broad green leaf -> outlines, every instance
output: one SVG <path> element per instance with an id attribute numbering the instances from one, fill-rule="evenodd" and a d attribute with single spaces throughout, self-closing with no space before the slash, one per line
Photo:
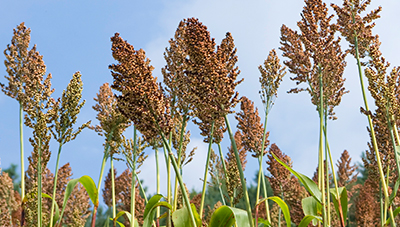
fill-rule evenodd
<path id="1" fill-rule="evenodd" d="M 172 213 L 172 220 L 175 227 L 183 227 L 192 226 L 191 220 L 189 215 L 188 210 L 186 207 L 182 207 L 184 208 L 179 209 Z M 196 225 L 200 227 L 201 225 L 201 220 L 194 204 L 191 204 L 191 208 L 194 216 L 195 217 Z"/>
<path id="2" fill-rule="evenodd" d="M 322 211 L 322 206 L 319 202 L 318 203 L 314 197 L 310 196 L 303 199 L 302 200 L 302 206 L 305 216 L 309 216 L 316 217 L 320 215 Z M 317 220 L 311 219 L 312 222 L 313 220 L 313 225 L 315 225 L 317 224 Z M 306 222 L 308 220 L 307 218 Z"/>
<path id="3" fill-rule="evenodd" d="M 281 198 L 276 196 L 272 196 L 264 199 L 260 201 L 259 201 L 257 205 L 258 205 L 266 201 L 267 200 L 271 200 L 278 204 L 282 211 L 284 215 L 285 220 L 287 224 L 287 226 L 291 226 L 291 222 L 290 213 L 289 209 L 287 205 Z"/>
<path id="4" fill-rule="evenodd" d="M 56 222 L 59 220 L 60 216 L 59 207 L 56 201 L 55 204 L 55 210 L 53 222 L 53 226 L 55 226 Z M 49 195 L 45 193 L 42 193 L 42 197 L 47 198 L 48 198 L 52 199 L 53 198 Z"/>
<path id="5" fill-rule="evenodd" d="M 164 202 L 159 202 L 160 199 L 164 197 L 161 194 L 157 194 L 150 198 L 145 208 L 144 215 L 144 220 L 143 227 L 151 227 L 155 214 L 156 210 L 155 208 L 159 206 L 163 206 L 169 209 L 172 209 L 172 207 L 169 203 L 162 201 Z"/>
<path id="6" fill-rule="evenodd" d="M 337 195 L 335 188 L 331 188 L 330 191 L 330 192 L 333 196 L 333 201 L 335 208 L 337 214 L 340 220 L 339 205 L 338 201 L 340 198 L 342 213 L 343 211 L 343 217 L 345 221 L 347 219 L 348 207 L 348 200 L 347 191 L 345 187 L 340 187 L 339 189 L 338 187 L 339 193 L 341 195 Z"/>
<path id="7" fill-rule="evenodd" d="M 83 185 L 87 192 L 91 200 L 94 205 L 98 205 L 99 200 L 98 195 L 98 191 L 96 186 L 93 180 L 90 176 L 85 175 L 80 178 L 79 177 L 79 182 Z"/>
<path id="8" fill-rule="evenodd" d="M 236 208 L 227 206 L 222 206 L 215 210 L 211 217 L 210 224 L 209 222 L 209 227 L 230 227 L 236 223 L 238 227 L 250 227 L 248 216 L 246 211 L 241 209 Z"/>
<path id="9" fill-rule="evenodd" d="M 322 218 L 320 216 L 306 215 L 299 224 L 298 227 L 307 227 L 311 221 L 316 220 L 322 222 Z"/>
<path id="10" fill-rule="evenodd" d="M 400 207 L 396 208 L 393 212 L 393 215 L 396 219 L 396 217 L 400 212 Z M 387 227 L 390 223 L 390 216 L 386 221 L 385 225 L 387 225 Z"/>
<path id="11" fill-rule="evenodd" d="M 322 194 L 315 182 L 306 176 L 302 174 L 295 171 L 285 163 L 280 160 L 275 154 L 271 152 L 271 153 L 276 160 L 293 174 L 298 178 L 305 187 L 310 194 L 320 203 L 322 203 Z"/>
<path id="12" fill-rule="evenodd" d="M 92 178 L 86 175 L 85 175 L 80 178 L 70 180 L 68 183 L 65 191 L 63 205 L 60 218 L 61 219 L 63 215 L 67 202 L 73 190 L 79 181 L 82 185 L 83 185 L 89 196 L 91 200 L 94 205 L 98 205 L 98 197 L 97 188 Z"/>

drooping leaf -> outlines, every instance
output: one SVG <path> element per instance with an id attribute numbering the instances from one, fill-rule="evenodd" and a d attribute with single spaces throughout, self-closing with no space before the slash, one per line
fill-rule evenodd
<path id="1" fill-rule="evenodd" d="M 250 227 L 248 216 L 246 211 L 241 209 L 236 208 L 227 206 L 222 206 L 215 210 L 211 217 L 210 224 L 209 222 L 209 227 L 230 227 L 235 224 L 236 221 L 237 226 L 244 227 Z"/>
<path id="2" fill-rule="evenodd" d="M 310 194 L 320 203 L 322 203 L 322 194 L 315 182 L 308 177 L 302 174 L 297 172 L 290 167 L 285 163 L 280 160 L 276 155 L 271 152 L 271 153 L 276 160 L 288 170 L 298 178 L 305 187 Z"/>
<path id="3" fill-rule="evenodd" d="M 89 196 L 91 200 L 94 205 L 98 205 L 98 197 L 97 188 L 92 178 L 86 175 L 85 175 L 80 178 L 74 179 L 73 179 L 69 181 L 65 190 L 63 205 L 60 217 L 61 220 L 64 212 L 67 202 L 73 190 L 79 181 L 82 185 L 83 185 Z"/>
<path id="4" fill-rule="evenodd" d="M 347 219 L 348 207 L 348 200 L 347 191 L 345 187 L 340 187 L 339 189 L 338 187 L 339 193 L 341 195 L 337 195 L 335 188 L 331 188 L 330 191 L 333 197 L 333 201 L 335 208 L 336 211 L 339 218 L 340 220 L 339 205 L 338 201 L 340 198 L 341 208 L 343 213 L 343 217 L 345 221 Z"/>
<path id="5" fill-rule="evenodd" d="M 305 216 L 318 217 L 319 217 L 322 211 L 322 206 L 314 197 L 310 196 L 303 199 L 302 200 L 302 206 Z M 309 220 L 313 222 L 313 226 L 317 224 L 317 220 L 315 218 L 311 218 L 313 219 Z M 308 221 L 308 218 L 307 220 L 304 221 Z"/>
<path id="6" fill-rule="evenodd" d="M 278 205 L 281 209 L 284 215 L 285 220 L 287 224 L 287 226 L 291 226 L 291 220 L 290 213 L 289 209 L 287 205 L 281 198 L 276 196 L 272 196 L 261 200 L 262 201 L 259 201 L 257 205 L 258 205 L 266 201 L 267 200 L 271 200 L 278 204 Z"/>
<path id="7" fill-rule="evenodd" d="M 271 227 L 271 225 L 269 221 L 262 218 L 258 218 L 258 226 L 256 227 Z"/>
<path id="8" fill-rule="evenodd" d="M 172 209 L 172 206 L 168 203 L 164 201 L 160 202 L 159 201 L 159 200 L 164 197 L 160 194 L 157 194 L 150 198 L 150 199 L 146 205 L 144 213 L 144 220 L 143 227 L 151 227 L 152 223 L 153 222 L 157 207 L 161 206 L 165 207 L 169 209 Z"/>
<path id="9" fill-rule="evenodd" d="M 307 227 L 311 221 L 315 221 L 314 220 L 322 222 L 322 218 L 320 216 L 306 215 L 301 221 L 298 226 L 299 227 Z"/>

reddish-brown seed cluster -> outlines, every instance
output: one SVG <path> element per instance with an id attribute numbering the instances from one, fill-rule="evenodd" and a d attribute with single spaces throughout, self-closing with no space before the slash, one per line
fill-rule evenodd
<path id="1" fill-rule="evenodd" d="M 238 120 L 238 124 L 237 128 L 242 132 L 242 143 L 244 148 L 248 151 L 253 152 L 252 156 L 255 157 L 263 156 L 267 153 L 266 149 L 269 144 L 268 136 L 269 132 L 267 133 L 263 148 L 265 149 L 262 152 L 262 140 L 264 129 L 263 124 L 259 121 L 262 121 L 258 113 L 258 108 L 254 109 L 254 103 L 246 97 L 244 95 L 241 100 L 241 111 L 234 117 Z"/>
<path id="2" fill-rule="evenodd" d="M 167 65 L 163 72 L 166 77 L 165 81 L 171 92 L 176 96 L 180 103 L 179 108 L 188 110 L 190 108 L 197 119 L 195 122 L 199 126 L 207 143 L 210 135 L 213 120 L 215 125 L 213 136 L 216 143 L 220 142 L 225 131 L 224 124 L 224 116 L 229 113 L 233 113 L 231 109 L 238 103 L 238 94 L 234 89 L 242 80 L 235 82 L 239 73 L 238 67 L 235 66 L 237 61 L 236 50 L 231 33 L 227 33 L 220 45 L 216 46 L 215 40 L 211 38 L 206 26 L 193 17 L 185 20 L 181 21 L 175 35 L 175 39 L 170 40 L 171 47 L 166 52 Z"/>
<path id="3" fill-rule="evenodd" d="M 339 5 L 332 4 L 332 6 L 338 16 L 337 24 L 338 28 L 342 35 L 350 44 L 350 48 L 349 50 L 352 55 L 356 56 L 355 45 L 355 37 L 357 37 L 358 45 L 358 49 L 360 57 L 363 58 L 368 55 L 370 45 L 379 35 L 372 35 L 372 29 L 375 25 L 374 20 L 381 17 L 379 14 L 383 8 L 379 7 L 364 16 L 360 16 L 366 9 L 369 4 L 370 6 L 371 0 L 344 0 L 342 7 L 337 6 Z"/>
<path id="4" fill-rule="evenodd" d="M 133 122 L 138 130 L 144 135 L 146 140 L 150 142 L 154 138 L 159 137 L 161 132 L 165 134 L 170 132 L 172 128 L 172 124 L 168 98 L 165 96 L 161 86 L 152 75 L 153 66 L 150 65 L 150 60 L 146 58 L 144 50 L 136 50 L 126 41 L 124 41 L 117 32 L 111 39 L 112 43 L 112 56 L 120 63 L 109 65 L 114 80 L 112 88 L 122 93 L 117 96 L 118 107 L 121 113 Z"/>
<path id="5" fill-rule="evenodd" d="M 304 8 L 302 12 L 302 20 L 297 23 L 301 33 L 299 33 L 283 25 L 281 29 L 281 40 L 283 56 L 290 58 L 283 63 L 288 66 L 290 72 L 297 75 L 292 80 L 296 81 L 297 86 L 303 83 L 307 84 L 307 88 L 295 88 L 288 91 L 291 93 L 297 93 L 303 91 L 307 91 L 312 96 L 312 102 L 318 109 L 320 97 L 320 88 L 319 76 L 322 76 L 323 98 L 324 107 L 331 119 L 336 119 L 333 108 L 341 102 L 342 95 L 346 93 L 344 86 L 343 72 L 346 65 L 345 59 L 346 53 L 341 52 L 340 42 L 340 38 L 335 38 L 336 25 L 331 23 L 332 15 L 328 16 L 328 9 L 325 3 L 320 0 L 306 0 Z"/>

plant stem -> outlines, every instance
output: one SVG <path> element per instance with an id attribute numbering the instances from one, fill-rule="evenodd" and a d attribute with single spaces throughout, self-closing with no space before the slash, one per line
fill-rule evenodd
<path id="1" fill-rule="evenodd" d="M 113 161 L 113 157 L 111 155 L 110 159 L 111 173 L 111 186 L 112 202 L 112 208 L 113 214 L 112 218 L 114 219 L 116 216 L 116 211 L 115 194 L 115 177 Z M 114 224 L 115 226 L 115 221 Z"/>
<path id="2" fill-rule="evenodd" d="M 267 122 L 269 110 L 270 109 L 269 98 L 267 101 L 267 105 L 265 113 L 265 118 L 263 135 L 261 147 L 261 155 L 259 158 L 260 169 L 259 174 L 259 179 L 261 174 L 262 185 L 263 185 L 264 198 L 268 198 L 266 185 L 265 180 L 265 179 L 262 168 L 263 156 L 265 148 L 265 144 L 267 129 Z M 271 221 L 269 207 L 268 201 L 266 199 L 265 203 L 266 209 L 267 220 L 271 223 Z M 257 194 L 259 191 L 259 189 L 257 189 Z M 258 201 L 258 196 L 256 200 Z M 260 183 L 258 180 L 258 184 Z"/>
<path id="3" fill-rule="evenodd" d="M 180 184 L 181 189 L 183 197 L 186 207 L 187 207 L 191 222 L 192 226 L 195 227 L 197 226 L 196 223 L 191 207 L 190 203 L 189 198 L 185 189 L 185 187 L 177 164 L 173 154 L 167 140 L 166 139 L 163 133 L 161 131 L 162 140 L 163 138 L 163 143 L 166 148 L 168 151 L 169 156 L 176 175 L 177 175 L 179 184 Z"/>
<path id="4" fill-rule="evenodd" d="M 320 102 L 319 107 L 320 129 L 319 148 L 319 152 L 318 179 L 318 185 L 322 195 L 321 201 L 322 201 L 323 222 L 323 226 L 326 227 L 327 225 L 327 216 L 325 200 L 325 194 L 324 175 L 324 171 L 323 144 L 323 109 L 324 109 L 323 102 L 323 89 L 322 78 L 322 74 L 320 66 L 318 66 L 319 81 L 320 95 L 319 93 Z M 329 174 L 327 173 L 327 174 L 329 178 Z"/>
<path id="5" fill-rule="evenodd" d="M 25 181 L 24 162 L 24 156 L 23 137 L 23 107 L 22 102 L 19 102 L 19 124 L 20 142 L 20 154 L 21 172 L 21 200 L 22 202 L 25 196 Z"/>
<path id="6" fill-rule="evenodd" d="M 224 172 L 225 180 L 225 185 L 228 180 L 229 178 L 228 174 L 225 161 L 222 151 L 222 149 L 220 143 L 218 143 L 218 147 L 219 153 L 223 168 Z M 230 205 L 233 206 L 233 197 L 230 197 Z"/>
<path id="7" fill-rule="evenodd" d="M 326 188 L 327 206 L 327 225 L 330 226 L 331 226 L 331 220 L 330 197 L 330 189 L 329 170 L 329 164 L 327 160 L 328 156 L 327 141 L 327 112 L 328 111 L 324 110 L 324 129 L 323 127 L 325 142 L 325 157 L 326 163 L 325 167 L 327 168 L 325 169 L 326 175 Z M 332 164 L 332 168 L 333 170 L 333 166 Z M 339 194 L 338 196 L 340 196 Z"/>
<path id="8" fill-rule="evenodd" d="M 92 227 L 95 227 L 97 209 L 99 205 L 99 200 L 98 196 L 100 195 L 102 178 L 103 176 L 105 165 L 106 162 L 109 154 L 110 147 L 109 143 L 112 137 L 114 129 L 112 129 L 107 139 L 105 149 L 103 156 L 103 158 L 100 173 L 97 189 L 98 190 L 97 195 L 97 200 L 95 205 L 94 203 L 94 206 L 92 218 Z"/>
<path id="9" fill-rule="evenodd" d="M 246 207 L 247 212 L 249 221 L 250 227 L 254 227 L 254 225 L 251 210 L 249 198 L 247 188 L 246 182 L 245 180 L 243 171 L 239 155 L 234 137 L 231 129 L 227 115 L 224 115 L 225 121 L 230 138 L 233 150 L 235 154 L 236 160 L 237 165 L 239 170 L 240 178 L 243 190 Z"/>
<path id="10" fill-rule="evenodd" d="M 389 205 L 389 195 L 387 186 L 385 181 L 385 177 L 383 171 L 382 163 L 381 162 L 380 153 L 378 149 L 375 132 L 373 124 L 371 117 L 369 113 L 369 109 L 364 86 L 361 64 L 359 55 L 358 42 L 356 31 L 354 31 L 355 49 L 357 63 L 358 69 L 361 88 L 365 107 L 365 111 L 367 112 L 367 116 L 370 130 L 371 137 L 374 150 L 377 161 L 379 173 L 383 191 L 385 198 L 385 203 Z M 390 207 L 389 212 L 391 220 L 391 225 L 392 227 L 396 226 L 394 219 L 394 216 L 391 208 Z M 354 15 L 353 14 L 353 24 L 355 20 Z"/>
<path id="11" fill-rule="evenodd" d="M 132 177 L 131 186 L 131 207 L 130 205 L 131 213 L 131 218 L 130 227 L 134 227 L 135 219 L 135 209 L 136 191 L 136 128 L 134 125 L 133 132 L 133 152 L 132 150 L 133 156 Z"/>
<path id="12" fill-rule="evenodd" d="M 213 142 L 214 123 L 214 121 L 212 121 L 211 130 L 209 138 L 209 143 L 207 156 L 205 168 L 203 182 L 202 195 L 201 199 L 200 210 L 199 214 L 202 219 L 203 216 L 203 211 L 205 196 L 207 181 L 208 172 L 210 157 L 212 144 Z"/>
<path id="13" fill-rule="evenodd" d="M 177 156 L 178 154 L 178 160 L 177 164 L 181 171 L 182 170 L 181 161 L 182 146 L 184 133 L 185 132 L 187 117 L 186 119 L 186 114 L 184 114 L 182 119 L 182 125 L 181 129 L 180 134 L 179 146 Z M 173 211 L 175 211 L 177 207 L 178 191 L 178 180 L 176 176 L 175 177 L 174 194 L 174 202 Z"/>
<path id="14" fill-rule="evenodd" d="M 38 144 L 39 142 L 38 153 L 39 157 L 38 158 L 37 172 L 38 182 L 38 193 L 37 197 L 38 203 L 38 226 L 42 226 L 42 173 L 41 160 L 42 156 L 41 145 L 41 139 L 42 138 L 38 137 Z"/>
<path id="15" fill-rule="evenodd" d="M 61 152 L 62 147 L 62 143 L 60 141 L 59 146 L 59 148 L 57 156 L 56 166 L 54 180 L 53 190 L 52 201 L 51 209 L 50 220 L 50 227 L 54 226 L 53 225 L 54 208 L 55 208 L 56 186 L 57 184 L 58 174 L 59 160 Z"/>
<path id="16" fill-rule="evenodd" d="M 159 161 L 158 150 L 159 149 L 155 148 L 155 152 L 156 168 L 156 180 L 157 194 L 160 194 L 160 178 Z M 160 208 L 158 205 L 157 210 L 157 217 L 161 216 L 160 215 Z"/>
<path id="17" fill-rule="evenodd" d="M 326 145 L 329 157 L 332 170 L 333 179 L 335 187 L 336 192 L 339 197 L 340 197 L 338 187 L 337 181 L 336 174 L 332 158 L 330 150 L 330 148 L 327 137 L 326 132 L 326 128 L 324 128 L 325 138 Z M 339 199 L 338 198 L 339 213 L 339 217 L 341 222 L 341 226 L 344 227 L 345 227 L 345 219 L 347 219 L 348 218 L 343 216 L 343 212 L 341 204 L 341 200 Z"/>

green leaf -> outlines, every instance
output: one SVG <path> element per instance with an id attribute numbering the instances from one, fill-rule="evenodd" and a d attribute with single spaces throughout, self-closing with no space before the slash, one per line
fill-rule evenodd
<path id="1" fill-rule="evenodd" d="M 246 211 L 241 209 L 236 208 L 227 206 L 221 206 L 212 214 L 211 219 L 209 225 L 209 227 L 230 227 L 236 223 L 238 227 L 250 227 L 249 222 L 248 216 Z"/>
<path id="2" fill-rule="evenodd" d="M 271 152 L 271 153 L 276 160 L 288 170 L 298 178 L 305 187 L 310 194 L 320 203 L 322 203 L 322 194 L 315 182 L 306 176 L 302 174 L 295 171 L 285 163 L 280 160 L 275 154 Z"/>
<path id="3" fill-rule="evenodd" d="M 393 215 L 396 219 L 396 217 L 400 212 L 400 207 L 396 208 L 393 212 Z M 390 223 L 390 216 L 386 221 L 385 225 L 387 225 L 387 227 Z"/>
<path id="4" fill-rule="evenodd" d="M 335 188 L 331 188 L 330 191 L 330 192 L 333 196 L 333 201 L 335 208 L 336 211 L 339 218 L 340 220 L 339 206 L 338 201 L 340 198 L 342 213 L 343 211 L 343 217 L 345 221 L 347 219 L 348 207 L 348 200 L 347 191 L 345 187 L 341 187 L 339 188 L 338 188 L 340 196 L 338 195 L 337 194 Z"/>
<path id="5" fill-rule="evenodd" d="M 322 206 L 314 197 L 310 196 L 303 199 L 302 200 L 302 205 L 303 211 L 306 216 L 318 217 L 321 214 L 322 210 Z M 314 220 L 314 218 L 310 220 L 313 221 L 313 225 L 315 225 L 317 224 L 317 220 Z M 304 221 L 308 221 L 308 218 L 307 220 Z"/>
<path id="6" fill-rule="evenodd" d="M 55 226 L 55 225 L 59 219 L 60 218 L 60 214 L 59 207 L 56 201 L 55 203 L 55 212 L 53 222 L 53 226 Z M 42 193 L 42 197 L 47 198 L 48 198 L 52 199 L 53 198 L 49 195 L 45 193 Z"/>
<path id="7" fill-rule="evenodd" d="M 268 220 L 262 219 L 264 218 L 258 218 L 258 226 L 256 227 L 271 227 L 271 225 Z"/>
<path id="8" fill-rule="evenodd" d="M 260 201 L 259 201 L 257 205 L 258 205 L 266 201 L 267 200 L 271 200 L 278 204 L 282 211 L 284 215 L 285 220 L 287 224 L 287 226 L 291 226 L 291 222 L 290 213 L 289 209 L 287 205 L 281 198 L 276 196 L 272 196 L 264 199 Z"/>
<path id="9" fill-rule="evenodd" d="M 94 205 L 98 205 L 98 191 L 96 186 L 93 180 L 90 176 L 85 175 L 80 178 L 79 177 L 79 182 L 83 185 L 87 192 L 91 200 Z"/>
<path id="10" fill-rule="evenodd" d="M 98 205 L 98 197 L 97 188 L 92 178 L 86 175 L 85 175 L 80 178 L 70 180 L 68 183 L 65 191 L 63 205 L 60 218 L 61 219 L 65 210 L 66 205 L 69 198 L 73 190 L 79 181 L 83 186 L 89 195 L 89 196 L 91 200 L 94 205 Z"/>
<path id="11" fill-rule="evenodd" d="M 190 216 L 186 207 L 182 207 L 184 208 L 181 208 L 172 213 L 172 220 L 174 224 L 175 227 L 181 227 L 192 226 Z M 191 204 L 191 208 L 195 218 L 196 224 L 197 226 L 201 226 L 201 220 L 194 204 Z"/>
<path id="12" fill-rule="evenodd" d="M 160 194 L 157 194 L 150 198 L 145 208 L 144 215 L 144 220 L 143 227 L 151 227 L 152 223 L 153 222 L 156 210 L 155 208 L 159 206 L 161 206 L 165 207 L 169 209 L 172 209 L 172 207 L 169 203 L 162 201 L 163 202 L 159 202 L 159 200 L 164 197 Z"/>
<path id="13" fill-rule="evenodd" d="M 119 217 L 123 216 L 125 214 L 127 217 L 129 221 L 130 222 L 131 222 L 132 216 L 128 211 L 120 211 L 120 213 L 119 211 L 114 219 L 110 218 L 110 220 L 112 220 L 113 222 L 120 223 L 117 221 Z M 134 225 L 135 227 L 139 227 L 139 225 L 137 220 L 135 217 L 135 221 Z"/>
<path id="14" fill-rule="evenodd" d="M 322 222 L 322 218 L 320 216 L 306 215 L 301 221 L 298 226 L 299 227 L 307 227 L 311 221 L 315 221 L 314 220 Z"/>

